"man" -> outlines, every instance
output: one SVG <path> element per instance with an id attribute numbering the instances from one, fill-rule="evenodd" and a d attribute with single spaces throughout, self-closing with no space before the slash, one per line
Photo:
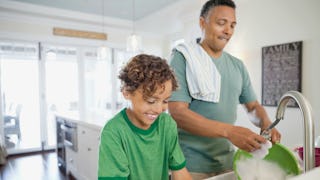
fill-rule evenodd
<path id="1" fill-rule="evenodd" d="M 232 36 L 236 25 L 235 8 L 235 3 L 231 0 L 209 0 L 204 5 L 201 10 L 199 22 L 202 32 L 202 36 L 199 42 L 179 45 L 175 49 L 172 54 L 171 65 L 175 72 L 179 83 L 179 89 L 173 93 L 169 103 L 169 111 L 178 124 L 179 130 L 179 140 L 187 161 L 187 168 L 191 173 L 194 179 L 202 179 L 232 170 L 232 160 L 234 152 L 234 145 L 249 152 L 259 149 L 266 140 L 261 136 L 244 127 L 235 126 L 237 107 L 239 103 L 244 105 L 247 111 L 254 116 L 253 120 L 257 126 L 263 130 L 267 128 L 271 123 L 264 109 L 258 101 L 252 87 L 248 73 L 242 61 L 223 51 L 223 49 Z M 271 129 L 271 142 L 276 142 L 280 141 L 281 134 L 275 129 Z"/>

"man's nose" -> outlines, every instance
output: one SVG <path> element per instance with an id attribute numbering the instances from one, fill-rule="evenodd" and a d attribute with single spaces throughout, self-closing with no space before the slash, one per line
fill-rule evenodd
<path id="1" fill-rule="evenodd" d="M 224 29 L 224 33 L 230 35 L 234 34 L 233 33 L 233 28 L 228 25 L 226 25 Z"/>

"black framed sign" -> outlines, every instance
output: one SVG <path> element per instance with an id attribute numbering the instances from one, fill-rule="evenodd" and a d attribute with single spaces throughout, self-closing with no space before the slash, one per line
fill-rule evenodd
<path id="1" fill-rule="evenodd" d="M 288 91 L 293 90 L 301 92 L 301 88 L 302 50 L 302 41 L 288 43 L 268 46 L 262 48 L 262 105 L 271 106 L 277 106 L 280 99 L 282 95 Z M 297 107 L 297 104 L 293 102 L 289 102 L 287 106 Z"/>

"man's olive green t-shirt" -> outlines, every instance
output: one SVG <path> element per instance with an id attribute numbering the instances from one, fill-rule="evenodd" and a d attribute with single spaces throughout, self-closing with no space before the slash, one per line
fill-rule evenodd
<path id="1" fill-rule="evenodd" d="M 209 102 L 193 99 L 190 95 L 186 79 L 186 61 L 183 55 L 174 49 L 170 64 L 173 69 L 178 80 L 179 86 L 178 90 L 172 93 L 170 101 L 177 101 L 189 103 L 189 108 L 193 111 L 209 119 L 219 121 L 230 124 L 234 124 L 237 117 L 237 107 L 239 103 L 241 104 L 257 100 L 252 87 L 248 73 L 242 61 L 225 52 L 217 59 L 212 58 L 212 61 L 216 66 L 221 76 L 221 84 L 220 99 L 218 103 Z M 227 139 L 221 138 L 210 138 L 193 135 L 179 128 L 179 141 L 187 162 L 187 169 L 191 172 L 199 172 L 203 173 L 220 172 L 225 170 L 232 169 L 232 162 L 234 151 L 234 147 Z M 214 80 L 208 78 L 207 81 Z"/>

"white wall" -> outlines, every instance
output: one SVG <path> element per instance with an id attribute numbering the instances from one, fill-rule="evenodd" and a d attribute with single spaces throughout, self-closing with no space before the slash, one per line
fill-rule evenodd
<path id="1" fill-rule="evenodd" d="M 317 69 L 320 65 L 319 57 L 320 37 L 320 25 L 317 17 L 320 17 L 320 1 L 316 0 L 301 1 L 297 0 L 258 0 L 254 1 L 246 1 L 238 3 L 237 13 L 239 24 L 237 27 L 236 33 L 228 49 L 231 52 L 238 55 L 243 58 L 249 70 L 258 97 L 261 97 L 261 66 L 261 47 L 270 45 L 296 41 L 303 41 L 302 74 L 302 93 L 309 101 L 313 109 L 316 136 L 320 133 L 319 125 L 320 113 L 320 98 L 317 93 L 320 89 L 320 83 L 317 83 L 316 77 L 320 77 L 320 73 Z M 298 144 L 302 144 L 303 140 L 303 128 L 302 117 L 299 109 L 289 107 L 286 111 L 284 120 L 279 123 L 278 127 L 283 136 L 282 143 L 291 146 Z M 276 111 L 274 107 L 265 107 L 271 118 L 274 119 Z M 245 125 L 249 123 L 243 122 L 244 116 L 240 114 L 239 119 L 239 124 Z"/>
<path id="2" fill-rule="evenodd" d="M 290 42 L 297 41 L 303 41 L 302 78 L 302 93 L 309 101 L 313 109 L 316 136 L 320 135 L 320 98 L 319 94 L 320 88 L 320 83 L 317 79 L 320 75 L 319 67 L 320 67 L 319 55 L 320 49 L 320 25 L 319 21 L 320 13 L 319 9 L 320 5 L 320 1 L 316 0 L 308 0 L 304 1 L 298 0 L 256 0 L 252 1 L 246 0 L 236 0 L 237 8 L 237 20 L 238 22 L 234 36 L 226 48 L 227 51 L 243 60 L 247 67 L 250 74 L 253 85 L 259 100 L 261 100 L 262 84 L 261 86 L 262 71 L 261 48 L 265 46 Z M 282 143 L 290 147 L 303 143 L 303 129 L 302 116 L 298 108 L 287 108 L 285 114 L 284 120 L 280 122 L 277 128 L 282 132 Z M 242 107 L 239 105 L 237 124 L 249 127 L 256 132 L 260 131 L 247 120 L 247 116 Z M 192 21 L 184 24 L 186 25 L 180 33 L 182 36 L 186 34 L 186 30 L 198 28 L 198 20 L 195 21 L 190 19 Z M 272 120 L 274 120 L 276 107 L 265 107 L 268 114 Z M 200 11 L 200 9 L 194 9 L 194 11 Z M 173 35 L 180 34 L 176 32 Z"/>

